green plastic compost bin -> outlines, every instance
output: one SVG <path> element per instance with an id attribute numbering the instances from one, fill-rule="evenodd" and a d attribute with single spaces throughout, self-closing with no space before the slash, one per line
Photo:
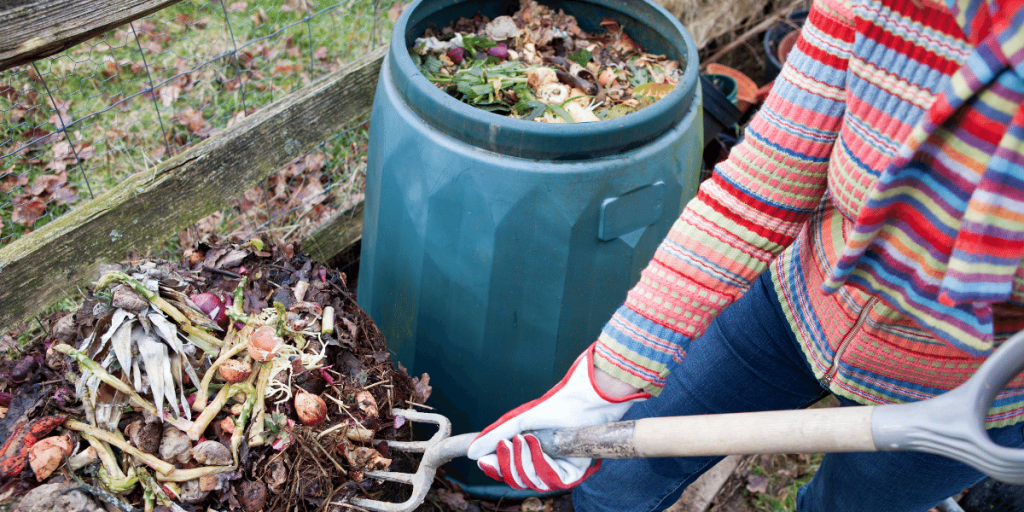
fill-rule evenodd
<path id="1" fill-rule="evenodd" d="M 697 53 L 690 35 L 668 12 L 651 2 L 626 0 L 546 1 L 540 3 L 576 16 L 582 29 L 597 33 L 604 17 L 616 18 L 628 35 L 650 52 L 667 55 L 684 65 L 683 79 L 671 93 L 647 108 L 613 120 L 578 124 L 548 124 L 513 119 L 465 105 L 431 84 L 416 68 L 407 50 L 430 23 L 441 28 L 458 17 L 479 13 L 492 18 L 518 10 L 518 1 L 418 0 L 399 17 L 379 79 L 371 117 L 358 300 L 385 335 L 394 358 L 414 375 L 429 374 L 433 391 L 428 404 L 452 420 L 454 433 L 477 432 L 511 408 L 541 395 L 559 380 L 580 352 L 590 344 L 632 286 L 686 202 L 696 193 L 702 150 L 702 123 Z M 463 458 L 450 464 L 447 474 L 475 496 L 516 496 Z"/>

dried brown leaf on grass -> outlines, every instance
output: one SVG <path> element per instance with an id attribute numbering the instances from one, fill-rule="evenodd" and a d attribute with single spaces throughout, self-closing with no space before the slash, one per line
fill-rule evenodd
<path id="1" fill-rule="evenodd" d="M 205 138 L 212 134 L 213 128 L 211 124 L 206 120 L 202 111 L 198 111 L 190 107 L 177 113 L 173 121 L 185 127 L 188 131 L 194 135 Z"/>
<path id="2" fill-rule="evenodd" d="M 766 493 L 768 489 L 768 486 L 771 481 L 770 477 L 751 474 L 747 478 L 747 483 L 746 488 L 749 492 L 756 493 Z"/>
<path id="3" fill-rule="evenodd" d="M 468 509 L 469 505 L 464 494 L 462 492 L 450 491 L 446 489 L 436 489 L 436 495 L 441 502 L 452 509 L 463 511 Z"/>
<path id="4" fill-rule="evenodd" d="M 41 217 L 46 213 L 46 203 L 33 199 L 23 203 L 16 204 L 12 216 L 12 221 L 20 225 L 27 226 L 31 226 Z"/>

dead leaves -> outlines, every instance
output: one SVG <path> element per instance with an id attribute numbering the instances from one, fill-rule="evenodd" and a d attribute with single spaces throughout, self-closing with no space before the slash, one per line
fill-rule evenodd
<path id="1" fill-rule="evenodd" d="M 730 503 L 744 501 L 752 505 L 757 504 L 758 510 L 770 503 L 787 502 L 795 498 L 796 491 L 813 476 L 820 463 L 822 454 L 765 454 L 747 457 L 737 468 L 726 485 L 727 489 L 733 489 L 728 494 L 732 495 L 723 505 L 725 509 L 733 509 L 726 505 Z M 734 491 L 742 491 L 733 495 Z"/>
<path id="2" fill-rule="evenodd" d="M 366 417 L 375 418 L 379 415 L 377 403 L 370 391 L 362 390 L 356 393 L 355 399 L 357 406 L 363 413 Z"/>
<path id="3" fill-rule="evenodd" d="M 45 214 L 46 210 L 46 204 L 38 200 L 32 200 L 24 203 L 16 204 L 12 216 L 12 221 L 19 225 L 31 227 L 35 222 Z"/>
<path id="4" fill-rule="evenodd" d="M 420 404 L 425 404 L 432 391 L 432 387 L 428 384 L 430 379 L 428 374 L 424 373 L 420 378 L 413 377 L 412 379 L 414 386 L 414 393 L 411 400 L 415 403 Z"/>
<path id="5" fill-rule="evenodd" d="M 450 491 L 446 489 L 436 489 L 436 497 L 445 505 L 451 509 L 463 511 L 469 509 L 469 503 L 465 498 L 464 494 L 460 492 Z"/>
<path id="6" fill-rule="evenodd" d="M 169 84 L 159 89 L 159 93 L 161 104 L 166 108 L 170 108 L 175 101 L 179 98 L 182 92 L 182 87 L 177 84 Z"/>
<path id="7" fill-rule="evenodd" d="M 179 245 L 187 249 L 217 233 L 228 239 L 247 239 L 260 229 L 270 224 L 288 227 L 286 233 L 288 240 L 301 240 L 338 212 L 362 199 L 361 192 L 352 193 L 341 187 L 328 187 L 331 173 L 337 173 L 337 168 L 328 168 L 327 156 L 324 151 L 313 151 L 287 164 L 280 170 L 268 177 L 265 183 L 246 190 L 241 197 L 232 202 L 231 223 L 224 225 L 224 213 L 218 212 L 202 219 L 191 227 L 179 233 Z M 350 169 L 360 169 L 365 163 L 366 141 L 349 143 L 348 158 L 343 162 L 333 162 L 334 166 L 342 165 Z"/>
<path id="8" fill-rule="evenodd" d="M 88 179 L 95 194 L 129 173 L 143 169 L 239 121 L 273 99 L 350 60 L 353 49 L 308 33 L 308 24 L 282 27 L 282 14 L 310 13 L 321 26 L 336 15 L 350 19 L 344 8 L 320 6 L 313 0 L 292 0 L 270 7 L 246 0 L 229 0 L 224 7 L 238 25 L 261 29 L 250 41 L 226 39 L 221 10 L 172 10 L 141 19 L 96 38 L 35 69 L 31 65 L 12 70 L 0 84 L 0 111 L 4 112 L 7 130 L 0 140 L 0 155 L 9 155 L 0 171 L 0 194 L 6 194 L 0 208 L 3 219 L 0 246 L 33 229 L 65 210 L 60 207 L 78 202 Z M 304 170 L 306 180 L 297 183 L 291 176 L 271 184 L 276 197 L 267 203 L 260 193 L 256 204 L 274 209 L 243 220 L 249 234 L 273 218 L 289 222 L 303 215 L 311 216 L 292 233 L 297 237 L 309 233 L 337 211 L 330 193 L 333 177 L 349 168 L 336 165 L 325 171 Z M 38 174 L 53 174 L 45 180 L 46 194 L 25 190 L 35 184 Z M 388 10 L 359 16 L 398 16 L 402 3 Z M 92 159 L 80 175 L 74 168 Z M 242 222 L 229 227 L 238 233 Z M 310 40 L 317 42 L 312 48 L 305 46 Z"/>
<path id="9" fill-rule="evenodd" d="M 750 474 L 747 478 L 747 482 L 746 489 L 752 493 L 766 493 L 771 479 L 765 476 Z"/>
<path id="10" fill-rule="evenodd" d="M 66 167 L 69 159 L 62 157 L 51 160 L 47 167 L 53 167 L 61 169 L 55 174 L 36 175 L 30 187 L 25 187 L 28 183 L 28 176 L 5 176 L 0 182 L 0 192 L 12 192 L 17 188 L 22 188 L 21 193 L 14 193 L 11 198 L 14 208 L 11 219 L 14 223 L 31 228 L 37 220 L 46 214 L 48 207 L 68 205 L 77 202 L 79 198 L 76 188 L 68 182 Z M 66 142 L 61 142 L 53 146 L 56 152 L 59 145 L 69 146 Z M 72 161 L 75 157 L 69 156 Z"/>
<path id="11" fill-rule="evenodd" d="M 411 2 L 395 2 L 389 10 L 388 14 L 388 18 L 393 22 L 397 21 L 400 16 L 404 10 Z"/>
<path id="12" fill-rule="evenodd" d="M 179 112 L 174 120 L 176 123 L 185 127 L 189 133 L 198 137 L 203 138 L 209 137 L 213 131 L 213 127 L 205 118 L 203 112 L 193 109 L 191 107 Z"/>

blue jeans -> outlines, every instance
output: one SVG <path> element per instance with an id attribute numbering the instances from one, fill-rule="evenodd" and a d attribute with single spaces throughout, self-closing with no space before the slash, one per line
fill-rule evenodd
<path id="1" fill-rule="evenodd" d="M 805 407 L 827 395 L 808 365 L 785 318 L 767 271 L 754 283 L 749 292 L 712 322 L 703 337 L 693 341 L 685 358 L 673 370 L 661 396 L 633 405 L 623 420 L 651 417 L 792 409 Z M 984 478 L 981 473 L 963 464 L 943 457 L 915 452 L 828 453 L 812 480 L 798 491 L 798 512 L 923 512 Z M 574 490 L 573 505 L 580 512 L 649 512 L 663 510 L 676 502 L 686 487 L 722 458 L 714 457 L 603 460 L 600 470 Z M 1008 446 L 1024 446 L 1024 432 L 1020 424 L 988 431 L 996 443 Z M 857 404 L 840 398 L 843 406 Z"/>

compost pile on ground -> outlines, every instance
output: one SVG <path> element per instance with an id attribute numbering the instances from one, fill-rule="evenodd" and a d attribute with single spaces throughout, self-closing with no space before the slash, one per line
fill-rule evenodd
<path id="1" fill-rule="evenodd" d="M 75 314 L 53 314 L 46 335 L 0 354 L 0 455 L 0 506 L 20 500 L 16 510 L 99 510 L 98 505 L 123 510 L 344 510 L 351 496 L 399 502 L 408 496 L 408 488 L 367 477 L 370 470 L 414 471 L 416 462 L 389 450 L 387 440 L 410 439 L 408 423 L 391 409 L 424 403 L 430 392 L 427 375 L 414 379 L 391 365 L 384 338 L 347 290 L 345 275 L 316 263 L 290 245 L 280 246 L 257 238 L 241 244 L 203 245 L 187 253 L 184 262 L 131 260 L 106 268 Z"/>
<path id="2" fill-rule="evenodd" d="M 645 52 L 611 17 L 601 21 L 602 33 L 592 35 L 582 30 L 573 16 L 549 9 L 533 0 L 523 0 L 514 15 L 491 19 L 478 14 L 471 18 L 460 18 L 444 28 L 430 27 L 415 42 L 409 53 L 426 78 L 442 89 L 464 102 L 482 109 L 516 118 L 551 123 L 591 122 L 616 118 L 644 108 L 671 92 L 682 76 L 681 62 Z"/>

